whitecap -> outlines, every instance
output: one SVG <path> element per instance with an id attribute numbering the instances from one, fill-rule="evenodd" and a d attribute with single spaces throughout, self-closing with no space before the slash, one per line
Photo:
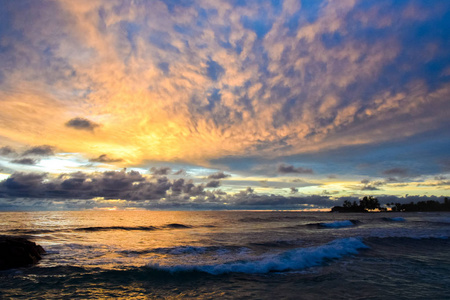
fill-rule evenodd
<path id="1" fill-rule="evenodd" d="M 227 273 L 238 273 L 257 274 L 273 272 L 278 272 L 300 270 L 323 264 L 327 260 L 340 258 L 344 256 L 358 253 L 358 249 L 369 248 L 358 238 L 345 238 L 335 240 L 327 244 L 315 247 L 299 248 L 275 254 L 268 254 L 251 259 L 223 263 L 204 265 L 200 264 L 180 265 L 169 266 L 156 263 L 147 265 L 149 268 L 172 273 L 183 272 L 203 272 L 215 275 Z"/>
<path id="2" fill-rule="evenodd" d="M 349 220 L 346 220 L 342 221 L 338 221 L 327 223 L 320 223 L 320 226 L 330 228 L 336 228 L 347 227 L 354 226 L 355 224 L 353 221 Z"/>

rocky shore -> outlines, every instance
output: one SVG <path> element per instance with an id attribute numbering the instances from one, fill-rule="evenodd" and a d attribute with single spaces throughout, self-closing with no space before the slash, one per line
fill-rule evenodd
<path id="1" fill-rule="evenodd" d="M 37 263 L 41 259 L 41 255 L 45 253 L 45 250 L 39 245 L 26 239 L 21 237 L 5 236 L 0 236 L 0 270 L 5 270 L 9 269 L 29 266 Z"/>

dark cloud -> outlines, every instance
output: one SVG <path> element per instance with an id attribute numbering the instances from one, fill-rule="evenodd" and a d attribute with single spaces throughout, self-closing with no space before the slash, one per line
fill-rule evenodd
<path id="1" fill-rule="evenodd" d="M 23 152 L 22 155 L 25 156 L 29 155 L 36 156 L 49 156 L 54 155 L 54 147 L 47 145 L 43 145 L 39 146 L 36 146 L 29 149 Z"/>
<path id="2" fill-rule="evenodd" d="M 238 198 L 234 198 L 234 205 L 238 206 L 249 207 L 258 207 L 262 208 L 267 207 L 273 207 L 300 208 L 305 208 L 309 207 L 314 208 L 330 207 L 336 205 L 336 201 L 332 200 L 327 196 L 316 196 L 294 197 L 285 197 L 283 196 L 270 194 L 270 195 L 248 194 Z"/>
<path id="3" fill-rule="evenodd" d="M 400 181 L 396 178 L 394 177 L 393 177 L 389 177 L 385 179 L 385 182 L 388 183 L 395 183 Z"/>
<path id="4" fill-rule="evenodd" d="M 3 156 L 13 156 L 17 154 L 15 150 L 8 146 L 5 146 L 0 148 L 0 155 Z"/>
<path id="5" fill-rule="evenodd" d="M 361 190 L 366 191 L 373 191 L 378 190 L 380 189 L 372 185 L 366 185 L 362 187 Z"/>
<path id="6" fill-rule="evenodd" d="M 170 174 L 171 170 L 171 168 L 169 167 L 164 167 L 156 168 L 158 167 L 153 167 L 149 170 L 151 171 L 153 175 L 166 175 Z"/>
<path id="7" fill-rule="evenodd" d="M 441 180 L 436 183 L 423 183 L 417 184 L 417 186 L 436 187 L 445 187 L 450 186 L 450 181 L 448 180 Z"/>
<path id="8" fill-rule="evenodd" d="M 292 182 L 295 183 L 304 183 L 305 181 L 301 179 L 293 179 Z"/>
<path id="9" fill-rule="evenodd" d="M 208 179 L 222 179 L 232 176 L 228 174 L 226 174 L 223 172 L 218 172 L 213 174 L 212 174 L 208 176 Z"/>
<path id="10" fill-rule="evenodd" d="M 291 165 L 290 165 L 283 164 L 279 165 L 277 170 L 279 173 L 283 173 L 285 174 L 289 173 L 306 174 L 313 174 L 313 170 L 311 169 L 304 168 L 300 167 L 297 167 L 297 168 Z"/>
<path id="11" fill-rule="evenodd" d="M 79 172 L 52 177 L 46 174 L 22 173 L 15 173 L 6 179 L 0 182 L 0 207 L 6 209 L 18 209 L 26 207 L 34 210 L 38 208 L 46 210 L 59 209 L 84 209 L 110 205 L 108 199 L 123 199 L 126 207 L 156 208 L 163 209 L 267 209 L 271 208 L 284 209 L 311 209 L 330 208 L 336 205 L 341 205 L 344 200 L 358 201 L 358 197 L 332 197 L 328 195 L 294 196 L 287 197 L 273 194 L 258 194 L 250 187 L 235 194 L 228 194 L 220 190 L 205 191 L 203 185 L 196 185 L 191 181 L 183 179 L 171 180 L 166 177 L 157 177 L 145 176 L 135 171 L 125 172 L 108 171 L 108 172 L 87 173 Z M 394 202 L 405 203 L 430 200 L 442 201 L 442 197 L 432 196 L 407 196 L 403 197 L 389 196 L 377 196 L 381 204 Z M 94 198 L 101 198 L 105 200 L 99 202 Z M 292 193 L 297 189 L 291 188 Z"/>
<path id="12" fill-rule="evenodd" d="M 189 181 L 183 179 L 171 180 L 166 177 L 145 177 L 138 172 L 134 171 L 127 172 L 125 171 L 106 171 L 108 172 L 86 173 L 80 172 L 68 174 L 63 174 L 55 178 L 50 178 L 43 174 L 37 174 L 15 173 L 5 180 L 0 183 L 0 198 L 26 197 L 49 198 L 80 199 L 89 199 L 97 197 L 102 197 L 106 199 L 121 199 L 133 201 L 148 200 L 159 200 L 169 196 L 169 194 L 175 195 L 196 196 L 204 194 L 204 189 L 203 185 L 196 185 Z"/>
<path id="13" fill-rule="evenodd" d="M 22 173 L 15 173 L 5 180 L 0 183 L 0 198 L 30 197 L 42 198 L 44 195 L 43 190 L 45 190 L 43 183 L 44 179 L 46 178 L 46 174 Z"/>
<path id="14" fill-rule="evenodd" d="M 325 195 L 334 195 L 339 194 L 339 191 L 333 191 L 323 190 L 322 194 Z"/>
<path id="15" fill-rule="evenodd" d="M 216 188 L 220 186 L 220 181 L 218 180 L 215 180 L 208 182 L 206 185 L 207 188 Z"/>
<path id="16" fill-rule="evenodd" d="M 11 163 L 26 165 L 36 165 L 39 161 L 35 159 L 29 158 L 24 158 L 20 159 L 12 160 Z"/>
<path id="17" fill-rule="evenodd" d="M 409 175 L 409 171 L 407 169 L 403 168 L 393 168 L 383 171 L 383 174 L 386 175 L 392 176 L 407 177 Z"/>
<path id="18" fill-rule="evenodd" d="M 175 175 L 185 175 L 186 173 L 187 172 L 183 169 L 181 169 L 173 173 Z"/>
<path id="19" fill-rule="evenodd" d="M 354 190 L 369 191 L 373 191 L 380 190 L 378 187 L 385 185 L 389 182 L 387 181 L 371 181 L 368 179 L 363 179 L 362 181 L 361 179 L 361 183 L 362 184 L 349 187 L 350 188 Z"/>
<path id="20" fill-rule="evenodd" d="M 298 192 L 298 188 L 293 187 L 289 188 L 291 189 L 291 193 L 294 194 Z"/>
<path id="21" fill-rule="evenodd" d="M 119 162 L 124 161 L 121 159 L 109 158 L 107 154 L 103 154 L 98 157 L 99 158 L 90 159 L 90 162 L 110 163 Z"/>
<path id="22" fill-rule="evenodd" d="M 75 117 L 77 118 L 74 118 L 65 123 L 65 126 L 80 130 L 84 130 L 93 131 L 96 127 L 100 126 L 98 124 L 87 119 L 79 117 Z"/>

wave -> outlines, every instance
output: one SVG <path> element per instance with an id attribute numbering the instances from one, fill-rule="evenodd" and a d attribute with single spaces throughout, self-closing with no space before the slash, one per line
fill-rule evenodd
<path id="1" fill-rule="evenodd" d="M 8 230 L 9 233 L 18 234 L 39 234 L 52 233 L 60 230 L 41 229 L 11 229 L 13 230 Z"/>
<path id="2" fill-rule="evenodd" d="M 304 241 L 300 239 L 295 239 L 297 240 L 280 240 L 264 242 L 255 242 L 249 244 L 251 245 L 265 247 L 285 247 L 302 244 Z"/>
<path id="3" fill-rule="evenodd" d="M 327 244 L 319 246 L 306 248 L 299 248 L 287 251 L 277 254 L 267 254 L 256 258 L 256 259 L 205 265 L 176 265 L 172 266 L 162 265 L 155 263 L 146 265 L 149 269 L 163 271 L 171 273 L 201 272 L 216 275 L 231 273 L 262 274 L 272 272 L 281 272 L 306 269 L 307 268 L 320 265 L 328 260 L 340 258 L 347 255 L 358 254 L 358 250 L 368 248 L 359 238 L 345 238 L 335 240 Z"/>
<path id="4" fill-rule="evenodd" d="M 73 231 L 82 231 L 89 232 L 108 231 L 120 230 L 129 231 L 149 231 L 167 229 L 187 229 L 193 227 L 189 225 L 175 223 L 171 223 L 161 227 L 149 226 L 95 226 L 72 228 L 46 229 L 15 229 L 7 230 L 8 233 L 17 234 L 40 234 L 60 232 Z M 211 227 L 211 225 L 206 225 L 206 227 Z"/>
<path id="5" fill-rule="evenodd" d="M 247 222 L 252 223 L 265 222 L 263 223 L 272 222 L 282 222 L 288 220 L 295 220 L 300 219 L 303 217 L 301 215 L 297 215 L 289 216 L 284 215 L 282 216 L 279 215 L 275 216 L 255 217 L 247 217 L 239 219 L 239 222 L 243 222 L 247 223 Z"/>
<path id="6" fill-rule="evenodd" d="M 391 218 L 383 218 L 383 220 L 391 222 L 405 222 L 406 220 L 402 217 L 393 217 Z"/>
<path id="7" fill-rule="evenodd" d="M 337 221 L 325 223 L 318 223 L 317 225 L 321 226 L 319 227 L 331 228 L 335 228 L 350 227 L 355 225 L 359 223 L 359 221 L 355 220 L 346 220 L 342 221 Z"/>
<path id="8" fill-rule="evenodd" d="M 142 231 L 147 231 L 156 230 L 159 228 L 152 226 L 138 226 L 134 227 L 118 226 L 104 226 L 106 227 L 99 226 L 95 226 L 93 227 L 83 227 L 72 229 L 74 231 L 93 231 L 91 232 L 100 231 L 120 230 L 133 231 L 139 230 Z"/>
<path id="9" fill-rule="evenodd" d="M 175 223 L 171 223 L 173 224 L 168 224 L 164 226 L 165 228 L 178 229 L 183 229 L 192 228 L 192 226 L 181 224 Z"/>
<path id="10" fill-rule="evenodd" d="M 232 253 L 235 254 L 243 254 L 251 251 L 249 248 L 238 246 L 177 246 L 175 247 L 164 247 L 151 249 L 141 250 L 128 250 L 120 251 L 120 253 L 125 254 L 137 254 L 137 255 L 153 253 L 161 254 L 180 255 L 186 255 L 209 254 L 215 254 L 220 255 Z"/>

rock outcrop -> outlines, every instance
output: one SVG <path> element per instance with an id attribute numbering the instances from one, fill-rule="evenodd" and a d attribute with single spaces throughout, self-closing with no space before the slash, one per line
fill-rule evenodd
<path id="1" fill-rule="evenodd" d="M 41 255 L 45 253 L 45 250 L 39 245 L 24 238 L 19 237 L 7 236 L 0 236 L 0 270 L 4 270 L 14 268 L 24 267 L 35 264 L 41 259 Z"/>

